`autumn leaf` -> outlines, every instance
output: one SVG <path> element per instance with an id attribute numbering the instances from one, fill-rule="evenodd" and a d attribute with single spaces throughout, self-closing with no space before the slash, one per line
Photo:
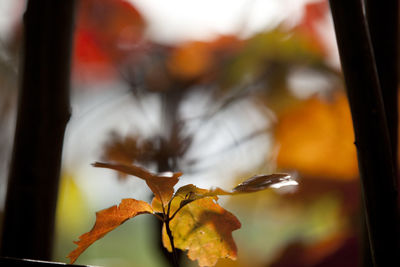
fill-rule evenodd
<path id="1" fill-rule="evenodd" d="M 242 226 L 239 221 L 235 216 L 218 205 L 211 196 L 190 203 L 180 210 L 169 224 L 174 240 L 175 247 L 188 252 L 188 257 L 192 260 L 197 260 L 200 266 L 211 266 L 215 265 L 219 258 L 225 258 L 236 259 L 237 255 L 237 248 L 232 236 L 233 231 L 238 229 Z M 168 235 L 164 223 L 163 232 L 163 245 L 170 251 L 172 251 Z M 174 207 L 170 210 L 173 212 L 180 206 L 176 201 Z"/>
<path id="2" fill-rule="evenodd" d="M 240 223 L 235 216 L 222 208 L 216 202 L 218 199 L 218 195 L 233 195 L 254 192 L 282 184 L 298 184 L 287 174 L 271 174 L 254 176 L 240 184 L 230 191 L 227 191 L 220 188 L 214 188 L 210 190 L 199 188 L 192 184 L 185 185 L 177 190 L 168 206 L 167 213 L 168 221 L 165 221 L 163 229 L 163 245 L 170 251 L 172 251 L 170 238 L 167 233 L 167 227 L 170 228 L 174 242 L 175 247 L 184 250 L 188 250 L 188 257 L 193 260 L 198 260 L 200 266 L 213 266 L 219 258 L 236 258 L 236 246 L 231 235 L 232 231 L 240 228 Z M 154 198 L 152 202 L 153 210 L 157 212 L 165 212 L 159 200 Z"/>
<path id="3" fill-rule="evenodd" d="M 107 209 L 105 209 L 96 213 L 96 221 L 94 226 L 90 232 L 84 234 L 79 237 L 79 241 L 73 242 L 79 246 L 67 256 L 70 260 L 71 264 L 75 262 L 78 257 L 92 244 L 96 241 L 103 237 L 109 232 L 113 230 L 120 225 L 129 219 L 141 214 L 149 213 L 153 213 L 153 210 L 149 204 L 143 201 L 132 199 L 123 199 L 119 206 L 113 206 Z"/>
<path id="4" fill-rule="evenodd" d="M 232 214 L 221 207 L 216 203 L 219 195 L 232 195 L 259 191 L 283 183 L 294 182 L 289 174 L 282 174 L 260 175 L 251 177 L 230 191 L 219 188 L 214 188 L 209 190 L 199 188 L 191 184 L 181 187 L 173 194 L 174 187 L 182 173 L 171 173 L 171 175 L 157 175 L 135 165 L 114 164 L 95 162 L 94 167 L 106 168 L 136 176 L 144 180 L 153 192 L 155 196 L 151 206 L 145 202 L 132 199 L 123 199 L 119 207 L 114 206 L 96 213 L 96 223 L 91 231 L 82 235 L 76 243 L 78 247 L 68 255 L 72 263 L 93 243 L 129 219 L 143 213 L 152 213 L 164 222 L 162 236 L 164 246 L 171 252 L 175 248 L 188 251 L 188 257 L 192 260 L 197 260 L 200 266 L 214 266 L 219 258 L 225 258 L 236 259 L 237 249 L 231 233 L 241 227 L 239 220 Z"/>
<path id="5" fill-rule="evenodd" d="M 150 172 L 140 167 L 134 165 L 114 164 L 96 162 L 92 166 L 111 169 L 128 174 L 135 176 L 144 180 L 154 194 L 156 198 L 160 200 L 163 204 L 163 206 L 166 206 L 172 197 L 174 190 L 174 185 L 178 182 L 179 178 L 182 174 L 181 172 L 176 173 L 172 173 L 172 176 L 165 175 L 161 174 L 157 175 Z"/>
<path id="6" fill-rule="evenodd" d="M 174 195 L 174 197 L 179 203 L 180 208 L 184 207 L 183 206 L 188 204 L 193 201 L 203 198 L 208 197 L 212 197 L 216 200 L 219 199 L 215 196 L 220 195 L 228 195 L 232 193 L 219 188 L 212 189 L 210 190 L 199 188 L 192 184 L 188 184 L 179 188 Z"/>

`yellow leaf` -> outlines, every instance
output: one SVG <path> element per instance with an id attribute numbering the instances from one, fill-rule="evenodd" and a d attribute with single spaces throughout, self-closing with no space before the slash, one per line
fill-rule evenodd
<path id="1" fill-rule="evenodd" d="M 116 205 L 98 212 L 96 214 L 96 221 L 94 226 L 90 232 L 84 234 L 79 237 L 79 241 L 73 242 L 79 246 L 67 256 L 70 260 L 71 264 L 75 262 L 78 257 L 92 244 L 99 239 L 105 236 L 109 232 L 113 230 L 120 225 L 129 219 L 141 214 L 148 213 L 153 213 L 153 210 L 149 204 L 143 201 L 132 199 L 123 199 L 118 207 Z"/>
<path id="2" fill-rule="evenodd" d="M 188 252 L 188 257 L 192 260 L 197 260 L 200 266 L 214 266 L 219 258 L 225 258 L 236 259 L 237 255 L 237 248 L 232 236 L 232 231 L 239 229 L 241 225 L 238 219 L 231 213 L 222 208 L 214 201 L 213 197 L 206 197 L 192 202 L 183 207 L 170 222 L 170 227 L 173 237 L 175 247 Z M 170 242 L 164 224 L 163 231 L 163 244 L 171 252 Z M 174 199 L 171 208 L 172 214 L 179 206 L 179 202 Z"/>

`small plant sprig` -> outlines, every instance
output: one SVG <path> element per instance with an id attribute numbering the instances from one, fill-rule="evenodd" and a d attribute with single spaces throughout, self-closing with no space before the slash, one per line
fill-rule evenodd
<path id="1" fill-rule="evenodd" d="M 67 256 L 72 264 L 93 243 L 129 219 L 141 214 L 152 214 L 163 222 L 162 238 L 164 247 L 174 254 L 174 265 L 178 267 L 176 249 L 180 249 L 188 252 L 188 257 L 192 260 L 197 260 L 200 266 L 214 266 L 219 258 L 228 258 L 235 260 L 237 256 L 237 248 L 232 236 L 233 231 L 242 227 L 239 221 L 234 215 L 217 204 L 218 195 L 232 195 L 255 192 L 284 184 L 298 184 L 287 174 L 275 174 L 254 176 L 229 191 L 218 188 L 208 190 L 199 188 L 191 183 L 181 187 L 174 193 L 174 187 L 183 173 L 155 174 L 135 165 L 112 164 L 96 162 L 92 166 L 111 169 L 143 179 L 154 194 L 154 197 L 151 204 L 140 200 L 130 199 L 123 199 L 120 204 L 100 211 L 96 213 L 96 222 L 92 229 L 79 237 L 79 241 L 73 242 L 79 246 Z"/>

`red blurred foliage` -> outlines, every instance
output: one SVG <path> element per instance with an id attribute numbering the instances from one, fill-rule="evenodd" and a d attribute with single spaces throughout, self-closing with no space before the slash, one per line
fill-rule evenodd
<path id="1" fill-rule="evenodd" d="M 115 73 L 111 65 L 112 60 L 103 49 L 101 49 L 90 31 L 82 30 L 78 30 L 75 35 L 74 46 L 73 73 L 75 79 L 82 80 L 89 79 L 87 80 L 95 79 L 95 77 L 99 77 L 101 80 L 105 79 L 109 79 L 113 77 Z"/>
<path id="2" fill-rule="evenodd" d="M 349 267 L 358 266 L 359 261 L 358 250 L 358 240 L 355 236 L 351 236 L 344 239 L 336 236 L 325 242 L 319 243 L 313 246 L 307 246 L 301 243 L 295 243 L 286 248 L 286 249 L 274 263 L 269 266 L 273 267 L 335 267 L 339 266 L 344 267 Z"/>
<path id="3" fill-rule="evenodd" d="M 134 57 L 141 51 L 144 46 L 143 36 L 145 31 L 146 23 L 140 13 L 129 3 L 123 0 L 85 0 L 79 2 L 77 14 L 77 24 L 75 36 L 73 63 L 73 76 L 79 81 L 97 79 L 102 80 L 112 78 L 115 74 L 115 66 L 124 62 Z"/>
<path id="4" fill-rule="evenodd" d="M 326 46 L 326 42 L 323 36 L 321 36 L 321 32 L 318 28 L 320 24 L 324 21 L 329 14 L 329 6 L 327 0 L 322 0 L 322 1 L 310 3 L 306 4 L 304 16 L 301 22 L 297 25 L 296 30 L 306 38 L 316 50 L 320 52 L 325 55 L 328 53 Z"/>

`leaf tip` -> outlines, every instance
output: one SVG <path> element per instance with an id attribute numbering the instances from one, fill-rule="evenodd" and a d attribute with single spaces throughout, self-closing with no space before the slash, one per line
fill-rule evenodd
<path id="1" fill-rule="evenodd" d="M 99 162 L 94 162 L 90 164 L 94 167 L 102 167 L 103 165 L 103 163 Z"/>
<path id="2" fill-rule="evenodd" d="M 77 258 L 74 254 L 75 250 L 73 251 L 66 256 L 66 258 L 70 259 L 69 260 L 69 264 L 73 264 L 77 259 Z M 75 241 L 74 242 L 75 244 Z"/>

